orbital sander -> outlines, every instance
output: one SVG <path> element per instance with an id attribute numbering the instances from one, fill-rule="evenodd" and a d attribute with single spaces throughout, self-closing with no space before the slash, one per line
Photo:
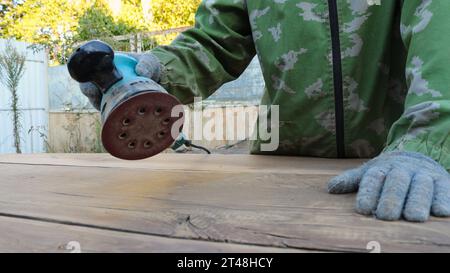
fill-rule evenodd
<path id="1" fill-rule="evenodd" d="M 184 113 L 181 107 L 177 108 L 177 116 L 173 116 L 172 111 L 174 107 L 181 106 L 180 101 L 151 79 L 137 75 L 135 71 L 137 60 L 127 55 L 119 53 L 115 54 L 111 47 L 103 42 L 95 40 L 86 43 L 79 47 L 71 56 L 68 62 L 68 69 L 72 78 L 81 83 L 90 82 L 96 85 L 102 94 L 101 107 L 102 132 L 101 137 L 104 148 L 112 155 L 121 159 L 132 160 L 144 159 L 157 154 L 170 147 L 175 149 L 183 145 L 190 146 L 191 142 L 185 138 L 181 132 L 184 119 Z"/>

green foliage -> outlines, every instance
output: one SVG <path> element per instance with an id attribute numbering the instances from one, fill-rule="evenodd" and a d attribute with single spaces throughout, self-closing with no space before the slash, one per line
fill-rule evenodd
<path id="1" fill-rule="evenodd" d="M 141 0 L 122 0 L 122 4 L 121 9 L 119 13 L 116 17 L 117 23 L 124 26 L 123 33 L 127 33 L 141 31 L 148 31 L 152 26 L 151 18 L 145 18 L 145 13 L 142 9 Z M 142 0 L 147 1 L 149 0 Z"/>
<path id="2" fill-rule="evenodd" d="M 112 36 L 117 36 L 192 25 L 194 24 L 194 13 L 201 0 L 151 0 L 122 0 L 120 12 L 112 12 L 109 5 L 110 0 L 0 0 L 0 38 L 13 38 L 39 45 L 37 49 L 44 48 L 48 50 L 50 59 L 52 64 L 65 63 L 74 46 L 83 41 L 94 39 L 102 39 L 111 44 L 115 48 L 121 50 L 130 50 L 128 41 L 116 41 Z M 152 48 L 155 44 L 155 39 L 146 37 L 144 48 Z M 169 39 L 162 39 L 158 36 L 157 43 L 167 43 Z"/>
<path id="3" fill-rule="evenodd" d="M 12 0 L 0 0 L 0 18 L 2 18 L 5 14 L 7 11 L 12 10 L 10 9 L 14 7 L 14 1 Z"/>
<path id="4" fill-rule="evenodd" d="M 128 3 L 123 4 L 120 14 L 115 19 L 106 2 L 101 1 L 96 1 L 92 6 L 88 8 L 80 18 L 77 30 L 78 34 L 76 39 L 80 41 L 84 41 L 101 37 L 108 37 L 127 34 L 147 30 L 150 24 L 146 24 L 141 11 L 135 6 L 133 6 Z"/>
<path id="5" fill-rule="evenodd" d="M 195 17 L 195 12 L 197 8 L 201 2 L 201 0 L 152 0 L 151 6 L 153 13 L 153 20 L 154 26 L 158 29 L 168 29 L 185 26 L 190 26 L 194 25 Z"/>
<path id="6" fill-rule="evenodd" d="M 7 41 L 6 46 L 3 52 L 0 52 L 0 80 L 9 90 L 11 94 L 11 101 L 10 106 L 12 110 L 13 114 L 13 129 L 14 145 L 16 149 L 16 153 L 21 153 L 21 143 L 20 133 L 21 125 L 20 118 L 21 114 L 19 108 L 18 88 L 20 81 L 24 74 L 25 68 L 26 54 L 20 52 L 12 45 L 11 41 Z"/>
<path id="7" fill-rule="evenodd" d="M 101 2 L 96 2 L 92 6 L 88 8 L 80 18 L 78 22 L 77 33 L 77 38 L 80 40 L 88 40 L 97 37 L 118 35 L 116 34 L 120 33 L 119 26 L 115 26 L 113 17 L 105 4 Z"/>
<path id="8" fill-rule="evenodd" d="M 126 51 L 130 50 L 128 41 L 118 41 L 112 38 L 115 36 L 123 35 L 141 32 L 148 30 L 150 28 L 150 24 L 145 21 L 144 15 L 140 9 L 139 1 L 125 1 L 122 5 L 120 13 L 116 16 L 113 15 L 106 2 L 100 1 L 96 1 L 93 5 L 86 10 L 84 14 L 80 17 L 76 35 L 74 39 L 77 42 L 86 41 L 94 39 L 99 39 L 105 41 L 117 50 Z"/>
<path id="9" fill-rule="evenodd" d="M 22 4 L 18 4 L 11 10 L 5 14 L 3 22 L 4 27 L 1 33 L 3 37 L 12 37 L 19 40 L 35 43 L 49 49 L 50 59 L 56 62 L 64 62 L 66 57 L 71 50 L 70 46 L 73 42 L 73 38 L 78 25 L 78 19 L 84 12 L 86 8 L 85 1 L 81 0 L 27 0 Z"/>

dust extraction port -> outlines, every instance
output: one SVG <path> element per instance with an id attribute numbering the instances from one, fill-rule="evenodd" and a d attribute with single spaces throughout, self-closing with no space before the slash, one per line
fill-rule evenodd
<path id="1" fill-rule="evenodd" d="M 161 115 L 162 111 L 162 108 L 158 107 L 157 109 L 156 107 L 154 114 L 157 116 Z"/>
<path id="2" fill-rule="evenodd" d="M 147 140 L 147 141 L 144 142 L 144 148 L 148 149 L 149 148 L 153 145 L 152 144 L 151 142 Z"/>
<path id="3" fill-rule="evenodd" d="M 125 132 L 124 132 L 120 134 L 119 134 L 118 138 L 122 140 L 126 139 L 128 136 L 129 135 Z"/>
<path id="4" fill-rule="evenodd" d="M 128 147 L 129 149 L 133 149 L 136 148 L 136 141 L 131 141 L 130 143 L 129 141 Z"/>
<path id="5" fill-rule="evenodd" d="M 158 133 L 158 137 L 161 138 L 163 138 L 164 137 L 166 133 L 163 131 L 162 131 Z"/>
<path id="6" fill-rule="evenodd" d="M 167 118 L 163 120 L 162 123 L 164 125 L 168 125 L 169 124 L 171 119 L 169 118 Z"/>
<path id="7" fill-rule="evenodd" d="M 124 118 L 126 119 L 123 119 L 122 123 L 125 127 L 126 126 L 130 125 L 131 121 L 129 118 Z"/>
<path id="8" fill-rule="evenodd" d="M 146 111 L 146 108 L 144 107 L 142 107 L 138 109 L 138 115 L 145 115 Z"/>

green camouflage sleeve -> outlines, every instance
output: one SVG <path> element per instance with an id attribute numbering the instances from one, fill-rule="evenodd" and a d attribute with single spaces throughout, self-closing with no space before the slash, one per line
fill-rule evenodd
<path id="1" fill-rule="evenodd" d="M 162 46 L 156 48 L 151 52 L 159 58 L 164 67 L 160 83 L 170 93 L 179 98 L 181 102 L 186 104 L 192 102 L 194 97 L 199 96 L 205 98 L 209 96 L 219 88 L 222 84 L 235 79 L 243 72 L 255 55 L 254 47 L 245 0 L 203 0 L 197 12 L 195 27 L 182 33 L 168 46 Z"/>
<path id="2" fill-rule="evenodd" d="M 406 76 L 408 87 L 408 92 L 405 103 L 405 110 L 399 120 L 395 122 L 390 131 L 385 151 L 402 150 L 420 152 L 436 160 L 448 170 L 450 170 L 450 141 L 449 137 L 450 127 L 450 21 L 449 13 L 450 9 L 450 1 L 428 0 L 408 0 L 403 2 L 401 31 L 404 44 L 408 52 L 406 68 Z"/>

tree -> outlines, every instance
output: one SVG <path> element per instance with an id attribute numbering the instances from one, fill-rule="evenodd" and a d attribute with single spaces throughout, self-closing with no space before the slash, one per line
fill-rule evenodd
<path id="1" fill-rule="evenodd" d="M 52 61 L 56 63 L 65 62 L 67 56 L 72 49 L 73 40 L 78 24 L 78 18 L 82 15 L 89 5 L 88 0 L 25 0 L 22 4 L 18 4 L 12 9 L 6 13 L 3 19 L 4 28 L 1 35 L 6 38 L 12 38 L 36 44 L 49 50 L 49 56 Z"/>
<path id="2" fill-rule="evenodd" d="M 4 51 L 0 53 L 0 80 L 9 90 L 11 94 L 11 107 L 13 114 L 13 131 L 14 145 L 16 149 L 16 153 L 21 153 L 21 143 L 20 132 L 21 126 L 19 105 L 18 90 L 19 85 L 20 81 L 24 74 L 25 68 L 26 54 L 18 51 L 12 44 L 10 40 L 6 44 Z"/>
<path id="3" fill-rule="evenodd" d="M 18 2 L 15 0 L 0 0 L 0 37 L 2 37 L 4 31 L 7 26 L 7 24 L 5 21 L 5 16 L 9 13 L 11 13 L 14 8 L 19 4 L 22 2 Z"/>
<path id="4" fill-rule="evenodd" d="M 194 25 L 195 17 L 195 13 L 197 9 L 201 2 L 201 0 L 152 0 L 151 3 L 152 16 L 154 26 L 158 29 L 167 29 L 186 26 L 190 26 Z"/>
<path id="5" fill-rule="evenodd" d="M 96 1 L 92 6 L 88 8 L 80 18 L 74 41 L 79 42 L 95 39 L 99 39 L 109 43 L 114 49 L 126 51 L 128 46 L 128 42 L 117 42 L 111 37 L 122 35 L 146 31 L 150 28 L 150 24 L 144 19 L 144 15 L 140 8 L 140 4 L 139 1 L 126 1 L 122 4 L 121 11 L 114 17 L 106 2 L 102 1 Z"/>
<path id="6" fill-rule="evenodd" d="M 96 1 L 93 5 L 86 10 L 78 20 L 78 25 L 76 30 L 77 34 L 74 38 L 79 41 L 84 41 L 94 39 L 100 39 L 104 37 L 108 37 L 121 34 L 123 30 L 121 29 L 126 27 L 122 25 L 116 25 L 113 17 L 107 5 L 102 1 Z"/>
<path id="7" fill-rule="evenodd" d="M 121 0 L 121 7 L 119 12 L 113 14 L 108 4 L 111 0 L 0 0 L 0 38 L 13 38 L 35 44 L 37 48 L 46 48 L 49 53 L 51 64 L 65 63 L 74 46 L 80 42 L 92 39 L 104 39 L 118 49 L 125 50 L 120 43 L 115 45 L 112 36 L 130 34 L 193 25 L 195 11 L 201 0 Z M 167 42 L 168 39 L 161 40 L 157 42 Z"/>
<path id="8" fill-rule="evenodd" d="M 0 18 L 3 18 L 6 13 L 10 11 L 17 5 L 23 3 L 23 1 L 19 0 L 0 0 Z"/>

